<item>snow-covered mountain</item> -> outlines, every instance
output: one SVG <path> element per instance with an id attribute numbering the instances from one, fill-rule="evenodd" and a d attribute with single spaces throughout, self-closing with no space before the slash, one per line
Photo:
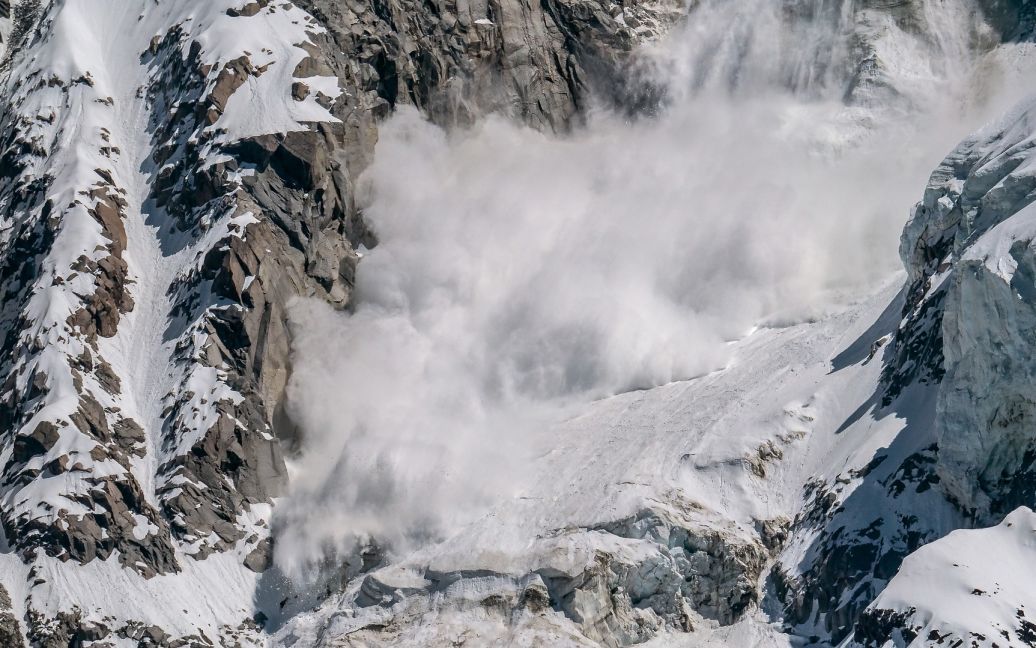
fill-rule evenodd
<path id="1" fill-rule="evenodd" d="M 465 2 L 281 0 L 16 0 L 0 4 L 0 523 L 0 646 L 606 645 L 769 646 L 1036 646 L 1036 587 L 1031 586 L 1035 492 L 1031 333 L 1036 327 L 1035 109 L 1036 8 L 1011 0 L 776 0 Z M 892 267 L 897 233 L 904 274 Z"/>

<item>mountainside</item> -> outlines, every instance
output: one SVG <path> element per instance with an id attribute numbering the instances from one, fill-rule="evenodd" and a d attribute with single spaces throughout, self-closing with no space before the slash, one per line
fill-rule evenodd
<path id="1" fill-rule="evenodd" d="M 902 643 L 925 645 L 933 640 L 1032 645 L 1036 638 L 1024 608 L 1033 601 L 1031 588 L 1011 584 L 1026 569 L 1027 553 L 1032 547 L 1033 447 L 1030 433 L 1032 411 L 1028 331 L 1033 312 L 1033 188 L 1033 121 L 1035 105 L 1029 100 L 966 140 L 937 169 L 904 232 L 901 251 L 909 272 L 906 316 L 897 336 L 898 358 L 886 370 L 938 384 L 933 406 L 934 436 L 924 478 L 935 484 L 961 518 L 958 527 L 993 527 L 974 531 L 957 531 L 911 555 L 864 614 L 867 629 L 856 637 L 879 644 L 897 633 Z M 925 570 L 934 570 L 935 577 L 918 577 Z"/>
<path id="2" fill-rule="evenodd" d="M 226 624 L 254 626 L 251 593 L 269 558 L 269 503 L 282 492 L 287 478 L 278 437 L 290 444 L 293 432 L 281 405 L 290 363 L 285 305 L 296 296 L 314 296 L 340 308 L 348 302 L 356 260 L 353 245 L 374 245 L 354 205 L 352 179 L 372 153 L 376 121 L 397 103 L 452 105 L 451 120 L 480 107 L 513 106 L 516 117 L 563 128 L 585 90 L 576 54 L 567 49 L 558 24 L 528 35 L 521 25 L 543 23 L 544 14 L 503 17 L 508 33 L 485 29 L 487 6 L 453 10 L 452 25 L 399 7 L 336 8 L 332 31 L 290 3 L 178 2 L 123 4 L 73 1 L 48 4 L 17 3 L 4 76 L 2 209 L 4 214 L 3 415 L 5 438 L 2 519 L 14 566 L 15 609 L 33 641 L 49 645 L 108 631 L 139 638 L 139 627 L 155 626 L 150 639 L 183 636 L 215 640 Z M 181 574 L 183 597 L 231 577 L 210 596 L 220 602 L 184 603 L 202 618 L 171 610 L 156 615 L 152 602 L 171 586 L 158 576 Z M 122 580 L 120 566 L 143 577 L 107 603 L 83 594 L 98 575 L 65 564 L 104 565 Z M 635 31 L 603 15 L 600 51 L 616 59 L 635 42 Z M 459 87 L 471 77 L 505 69 L 517 75 L 508 91 Z M 395 22 L 426 18 L 411 27 L 426 42 L 429 24 L 443 31 L 426 55 Z M 550 79 L 529 72 L 530 66 L 558 65 Z M 578 16 L 560 25 L 580 29 Z"/>
<path id="3" fill-rule="evenodd" d="M 280 0 L 14 0 L 8 19 L 0 2 L 0 515 L 0 646 L 731 645 L 815 646 L 1036 645 L 1034 591 L 1026 579 L 1036 503 L 1032 330 L 1036 324 L 1035 103 L 1029 98 L 952 147 L 958 139 L 1032 85 L 1036 13 L 1028 3 L 999 0 L 911 0 L 896 3 L 817 0 L 455 2 Z M 870 258 L 870 238 L 907 215 L 895 177 L 910 178 L 929 150 L 953 150 L 932 172 L 900 238 L 905 278 Z M 714 222 L 750 218 L 727 232 Z M 769 274 L 783 283 L 756 291 Z"/>

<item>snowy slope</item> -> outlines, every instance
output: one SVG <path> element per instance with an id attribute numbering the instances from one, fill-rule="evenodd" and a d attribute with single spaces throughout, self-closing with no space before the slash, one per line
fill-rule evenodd
<path id="1" fill-rule="evenodd" d="M 478 642 L 509 638 L 527 646 L 549 637 L 560 645 L 586 645 L 586 638 L 611 641 L 610 635 L 648 638 L 654 631 L 696 630 L 681 641 L 676 634 L 660 641 L 696 645 L 758 603 L 763 579 L 779 548 L 763 529 L 786 533 L 801 504 L 801 485 L 811 477 L 830 478 L 864 463 L 904 427 L 894 415 L 880 422 L 867 417 L 845 432 L 836 429 L 872 392 L 881 371 L 880 362 L 867 362 L 870 346 L 892 330 L 896 321 L 879 316 L 896 299 L 897 279 L 886 290 L 819 321 L 761 330 L 734 344 L 732 365 L 702 378 L 608 398 L 579 409 L 546 436 L 550 439 L 519 497 L 498 506 L 474 524 L 437 545 L 360 578 L 317 613 L 296 616 L 276 639 L 294 645 L 333 645 L 338 638 L 396 645 L 441 645 L 467 636 Z M 528 605 L 529 588 L 536 586 L 553 600 L 572 587 L 588 589 L 557 611 Z M 613 584 L 602 592 L 586 586 L 602 563 Z M 688 601 L 685 609 L 669 608 L 674 587 Z M 692 574 L 707 582 L 707 593 L 694 589 Z"/>
<path id="2" fill-rule="evenodd" d="M 911 300 L 916 304 L 902 324 L 898 344 L 924 352 L 911 354 L 922 371 L 907 371 L 936 383 L 934 454 L 927 472 L 963 516 L 959 527 L 989 527 L 952 533 L 909 556 L 881 595 L 866 609 L 854 639 L 862 645 L 927 645 L 962 641 L 969 645 L 1032 645 L 1034 638 L 1025 610 L 1032 605 L 1032 588 L 1025 582 L 1032 545 L 1032 473 L 1031 334 L 1033 318 L 1033 241 L 1036 236 L 1033 217 L 1033 99 L 1028 99 L 966 140 L 938 168 L 904 233 L 901 250 L 910 271 Z"/>
<path id="3" fill-rule="evenodd" d="M 998 526 L 984 529 L 958 530 L 920 549 L 906 559 L 895 577 L 868 609 L 855 639 L 865 645 L 923 646 L 941 643 L 952 645 L 959 640 L 970 646 L 1030 646 L 1036 643 L 1036 628 L 1031 618 L 1036 599 L 1031 582 L 1031 567 L 1036 549 L 1036 520 L 1030 508 L 1022 507 L 1009 514 Z"/>
<path id="4" fill-rule="evenodd" d="M 17 429 L 4 443 L 3 523 L 9 546 L 6 563 L 28 562 L 28 568 L 11 566 L 3 580 L 37 641 L 62 631 L 45 620 L 74 614 L 74 624 L 103 625 L 113 632 L 132 620 L 150 620 L 169 634 L 218 637 L 224 628 L 252 622 L 251 594 L 259 577 L 241 561 L 263 538 L 268 494 L 253 490 L 235 511 L 215 500 L 233 527 L 200 525 L 189 517 L 203 512 L 204 494 L 184 508 L 184 490 L 210 492 L 216 484 L 184 462 L 221 426 L 241 427 L 242 445 L 274 443 L 267 429 L 235 420 L 233 409 L 245 399 L 230 383 L 227 364 L 198 361 L 212 343 L 206 331 L 206 309 L 223 307 L 196 278 L 207 253 L 241 237 L 257 217 L 232 197 L 242 182 L 228 174 L 222 199 L 200 204 L 193 215 L 202 227 L 191 227 L 155 201 L 164 174 L 193 153 L 194 174 L 221 162 L 220 148 L 247 138 L 307 129 L 303 122 L 335 121 L 315 93 L 304 100 L 291 97 L 294 69 L 309 55 L 300 47 L 317 28 L 307 14 L 292 6 L 234 2 L 113 3 L 70 0 L 46 5 L 37 26 L 11 58 L 4 79 L 6 152 L 0 207 L 5 219 L 4 323 L 7 334 L 5 421 Z M 181 124 L 197 152 L 169 149 L 155 111 L 191 106 L 189 91 L 216 102 L 207 122 Z M 185 290 L 199 290 L 200 309 L 183 313 Z M 178 590 L 182 606 L 154 607 Z M 98 582 L 108 582 L 112 598 L 94 595 Z M 309 83 L 326 89 L 337 87 L 333 78 Z M 229 554 L 195 565 L 213 551 Z M 216 475 L 234 489 L 234 474 Z M 266 451 L 276 472 L 276 447 Z"/>

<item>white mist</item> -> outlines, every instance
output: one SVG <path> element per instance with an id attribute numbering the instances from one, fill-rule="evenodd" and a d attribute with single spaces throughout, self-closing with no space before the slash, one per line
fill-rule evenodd
<path id="1" fill-rule="evenodd" d="M 297 576 L 326 556 L 371 539 L 397 553 L 439 539 L 483 513 L 492 502 L 521 493 L 526 465 L 552 441 L 543 432 L 568 404 L 697 376 L 724 367 L 728 341 L 759 325 L 785 325 L 837 306 L 844 295 L 865 290 L 898 269 L 897 242 L 902 223 L 934 163 L 975 123 L 964 108 L 971 57 L 966 41 L 972 18 L 962 5 L 941 2 L 930 39 L 915 38 L 890 24 L 857 25 L 849 2 L 822 0 L 794 3 L 793 23 L 780 0 L 701 2 L 682 30 L 644 52 L 639 70 L 669 87 L 670 104 L 660 116 L 631 123 L 602 111 L 571 137 L 551 137 L 491 116 L 469 131 L 447 133 L 405 109 L 383 125 L 376 158 L 363 179 L 365 215 L 381 241 L 360 263 L 353 314 L 334 313 L 322 305 L 300 302 L 295 313 L 295 371 L 289 389 L 291 412 L 305 435 L 292 493 L 278 508 L 277 559 L 284 571 Z M 852 33 L 862 29 L 886 30 L 876 46 L 897 51 L 888 79 L 903 84 L 898 95 L 856 85 L 856 105 L 846 106 Z"/>

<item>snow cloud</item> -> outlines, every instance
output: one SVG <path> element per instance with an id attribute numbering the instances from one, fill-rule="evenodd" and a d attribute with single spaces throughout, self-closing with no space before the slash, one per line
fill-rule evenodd
<path id="1" fill-rule="evenodd" d="M 291 412 L 306 439 L 295 467 L 293 494 L 279 506 L 277 560 L 289 574 L 370 538 L 398 552 L 440 538 L 523 488 L 524 467 L 550 445 L 549 426 L 571 404 L 702 375 L 728 363 L 727 344 L 758 326 L 782 326 L 815 316 L 898 271 L 897 242 L 903 223 L 930 170 L 969 128 L 956 106 L 946 115 L 904 116 L 825 100 L 794 65 L 787 74 L 764 70 L 759 83 L 736 90 L 703 81 L 701 65 L 665 66 L 682 90 L 661 116 L 631 123 L 603 110 L 582 129 L 566 137 L 544 135 L 491 116 L 470 130 L 447 133 L 404 108 L 382 127 L 375 160 L 362 179 L 361 203 L 380 242 L 359 264 L 354 313 L 335 313 L 320 304 L 300 302 L 295 309 L 296 368 L 290 387 Z M 655 59 L 705 57 L 670 46 Z"/>

